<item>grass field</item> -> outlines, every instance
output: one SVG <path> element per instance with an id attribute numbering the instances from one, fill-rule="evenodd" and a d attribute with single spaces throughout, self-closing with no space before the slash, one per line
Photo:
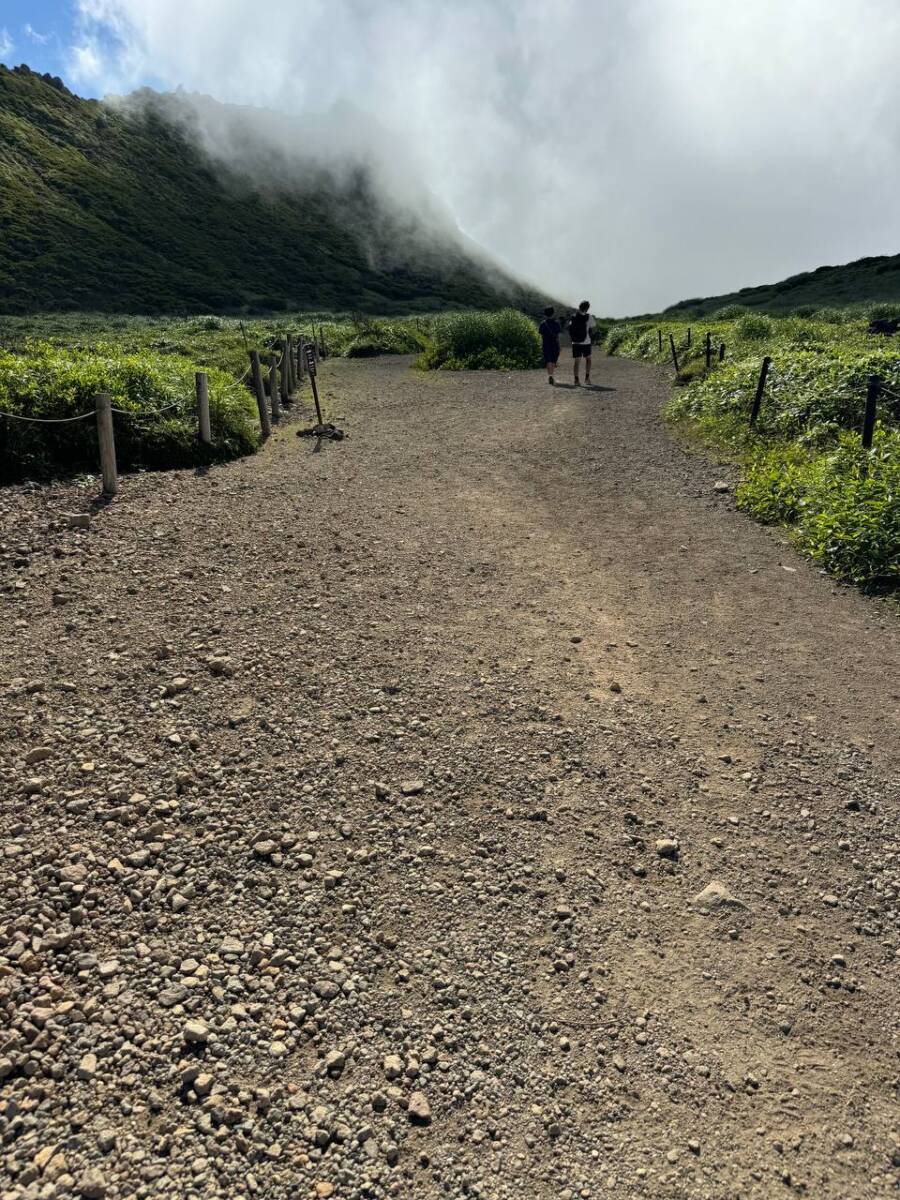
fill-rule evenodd
<path id="1" fill-rule="evenodd" d="M 667 411 L 670 420 L 741 464 L 742 478 L 737 494 L 738 504 L 759 520 L 790 526 L 797 544 L 836 576 L 870 588 L 900 587 L 900 399 L 882 396 L 872 450 L 862 449 L 861 433 L 868 377 L 875 375 L 900 398 L 900 341 L 866 332 L 871 315 L 885 315 L 885 305 L 874 310 L 823 310 L 806 317 L 772 317 L 727 307 L 709 320 L 692 322 L 652 321 L 625 322 L 614 326 L 607 337 L 608 352 L 654 362 L 671 363 L 670 336 L 674 339 L 680 367 L 679 385 Z M 772 359 L 758 420 L 751 430 L 749 419 L 764 355 Z M 715 352 L 711 369 L 706 371 L 705 341 L 709 332 Z M 718 362 L 718 346 L 725 343 L 725 362 Z"/>

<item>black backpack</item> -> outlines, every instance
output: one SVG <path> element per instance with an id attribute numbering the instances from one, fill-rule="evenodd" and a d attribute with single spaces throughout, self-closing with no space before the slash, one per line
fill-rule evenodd
<path id="1" fill-rule="evenodd" d="M 573 343 L 582 343 L 587 340 L 588 322 L 588 313 L 578 312 L 571 317 L 568 328 Z"/>

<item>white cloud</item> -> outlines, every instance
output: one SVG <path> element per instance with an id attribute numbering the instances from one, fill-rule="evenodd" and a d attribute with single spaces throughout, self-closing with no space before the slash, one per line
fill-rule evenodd
<path id="1" fill-rule="evenodd" d="M 895 0 L 746 0 L 737 6 L 711 0 L 455 0 L 164 0 L 79 0 L 85 35 L 73 63 L 81 78 L 121 91 L 152 78 L 230 100 L 308 112 L 345 99 L 390 127 L 397 146 L 413 151 L 427 185 L 449 206 L 467 232 L 524 274 L 567 298 L 590 294 L 597 311 L 643 311 L 676 299 L 769 280 L 816 265 L 900 249 L 900 151 L 898 147 L 900 9 Z"/>
<path id="2" fill-rule="evenodd" d="M 90 40 L 85 40 L 81 44 L 70 47 L 68 55 L 68 67 L 72 80 L 78 84 L 94 85 L 103 80 L 107 75 L 107 69 L 104 57 L 96 43 Z"/>
<path id="3" fill-rule="evenodd" d="M 14 43 L 7 29 L 5 28 L 0 28 L 0 59 L 6 59 L 11 55 L 14 48 Z"/>
<path id="4" fill-rule="evenodd" d="M 43 45 L 47 43 L 50 39 L 49 35 L 42 34 L 35 30 L 29 22 L 23 27 L 23 31 L 28 38 L 36 43 Z"/>

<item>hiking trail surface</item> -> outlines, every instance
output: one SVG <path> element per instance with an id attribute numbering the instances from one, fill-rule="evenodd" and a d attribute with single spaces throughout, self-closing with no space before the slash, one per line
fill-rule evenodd
<path id="1" fill-rule="evenodd" d="M 677 448 L 657 417 L 669 386 L 662 372 L 620 359 L 594 361 L 595 389 L 549 388 L 542 373 L 416 374 L 406 359 L 323 363 L 320 379 L 329 414 L 350 436 L 317 452 L 287 423 L 258 455 L 217 469 L 125 477 L 119 497 L 82 529 L 63 514 L 90 512 L 96 481 L 0 491 L 3 872 L 0 899 L 0 1120 L 2 1197 L 478 1197 L 484 1200 L 615 1197 L 726 1200 L 794 1195 L 845 1200 L 897 1195 L 900 1167 L 898 1028 L 898 624 L 890 609 L 826 578 L 774 532 L 749 522 L 715 486 L 724 469 Z"/>

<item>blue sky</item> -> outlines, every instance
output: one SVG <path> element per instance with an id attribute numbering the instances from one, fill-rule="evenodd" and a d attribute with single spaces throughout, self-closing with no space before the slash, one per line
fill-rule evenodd
<path id="1" fill-rule="evenodd" d="M 72 48 L 79 43 L 81 33 L 75 0 L 0 0 L 0 60 L 10 66 L 25 63 L 36 71 L 62 76 L 70 84 L 72 75 L 71 64 Z M 85 95 L 97 95 L 89 82 L 75 87 L 79 93 Z"/>

